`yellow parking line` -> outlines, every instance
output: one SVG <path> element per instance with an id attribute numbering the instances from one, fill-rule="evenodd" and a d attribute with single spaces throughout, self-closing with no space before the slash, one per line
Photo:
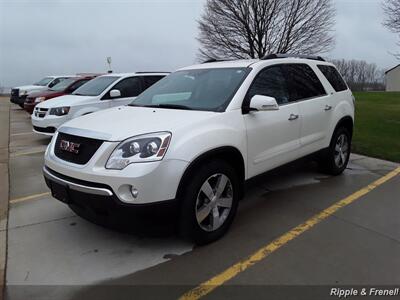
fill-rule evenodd
<path id="1" fill-rule="evenodd" d="M 38 198 L 50 195 L 49 191 L 44 193 L 36 194 L 27 196 L 14 199 L 10 200 L 10 203 L 13 204 L 22 202 L 35 199 Z"/>
<path id="2" fill-rule="evenodd" d="M 358 191 L 334 204 L 281 236 L 269 244 L 261 248 L 245 259 L 230 267 L 221 273 L 208 280 L 186 293 L 179 298 L 182 300 L 189 300 L 198 299 L 206 295 L 247 269 L 268 256 L 286 244 L 336 212 L 340 209 L 352 203 L 394 177 L 400 174 L 400 167 L 398 168 Z"/>

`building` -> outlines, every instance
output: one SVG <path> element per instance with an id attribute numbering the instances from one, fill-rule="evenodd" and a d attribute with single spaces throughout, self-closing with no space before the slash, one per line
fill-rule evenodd
<path id="1" fill-rule="evenodd" d="M 400 91 L 400 64 L 385 72 L 386 78 L 386 91 Z"/>

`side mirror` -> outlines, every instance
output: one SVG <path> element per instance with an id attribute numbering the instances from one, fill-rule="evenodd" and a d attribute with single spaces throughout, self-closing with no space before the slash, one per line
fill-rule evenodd
<path id="1" fill-rule="evenodd" d="M 273 97 L 266 96 L 260 95 L 256 95 L 251 98 L 250 105 L 250 110 L 257 111 L 270 111 L 279 110 L 279 106 L 275 98 Z"/>
<path id="2" fill-rule="evenodd" d="M 110 98 L 116 98 L 121 97 L 121 92 L 119 90 L 115 89 L 113 90 L 111 90 L 110 93 Z"/>

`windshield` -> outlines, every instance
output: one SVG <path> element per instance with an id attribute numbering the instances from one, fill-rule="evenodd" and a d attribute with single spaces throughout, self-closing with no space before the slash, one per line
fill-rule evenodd
<path id="1" fill-rule="evenodd" d="M 74 95 L 93 96 L 97 96 L 101 94 L 108 86 L 120 78 L 121 77 L 111 76 L 105 76 L 103 77 L 98 77 L 84 84 L 79 88 L 72 93 Z"/>
<path id="2" fill-rule="evenodd" d="M 49 82 L 53 80 L 55 78 L 50 77 L 46 77 L 42 79 L 38 82 L 33 84 L 35 85 L 42 86 L 46 86 Z"/>
<path id="3" fill-rule="evenodd" d="M 74 78 L 68 78 L 61 81 L 61 82 L 53 86 L 52 86 L 50 90 L 55 91 L 63 91 L 71 84 L 77 80 Z"/>
<path id="4" fill-rule="evenodd" d="M 136 98 L 130 105 L 134 106 L 157 107 L 175 109 L 185 109 L 220 112 L 225 110 L 239 87 L 247 75 L 249 70 L 248 68 L 220 68 L 218 69 L 203 69 L 179 71 L 171 74 L 158 82 Z"/>

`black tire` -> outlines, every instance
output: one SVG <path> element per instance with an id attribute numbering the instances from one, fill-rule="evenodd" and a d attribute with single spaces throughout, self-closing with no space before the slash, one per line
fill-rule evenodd
<path id="1" fill-rule="evenodd" d="M 184 187 L 180 197 L 181 206 L 180 209 L 179 232 L 182 237 L 193 242 L 198 245 L 202 245 L 210 243 L 219 239 L 227 232 L 234 219 L 237 210 L 239 197 L 239 180 L 235 169 L 229 164 L 222 160 L 214 160 L 199 166 L 197 170 L 186 176 L 190 176 L 189 183 Z M 224 221 L 220 227 L 211 231 L 207 231 L 201 227 L 196 218 L 196 206 L 198 205 L 197 200 L 200 195 L 200 190 L 205 182 L 223 174 L 229 179 L 230 183 L 228 182 L 223 193 L 228 193 L 229 188 L 229 196 L 232 198 L 231 207 Z M 203 220 L 207 221 L 207 217 Z M 212 218 L 211 215 L 207 216 Z"/>
<path id="2" fill-rule="evenodd" d="M 346 168 L 350 157 L 352 137 L 350 131 L 345 127 L 338 127 L 335 131 L 332 137 L 331 142 L 329 147 L 322 152 L 318 160 L 319 165 L 321 170 L 325 173 L 332 175 L 340 175 Z M 339 141 L 339 140 L 344 135 L 347 141 L 347 145 L 348 149 L 345 155 L 345 159 L 340 159 L 340 163 L 335 162 L 335 158 L 338 153 L 335 149 Z"/>

